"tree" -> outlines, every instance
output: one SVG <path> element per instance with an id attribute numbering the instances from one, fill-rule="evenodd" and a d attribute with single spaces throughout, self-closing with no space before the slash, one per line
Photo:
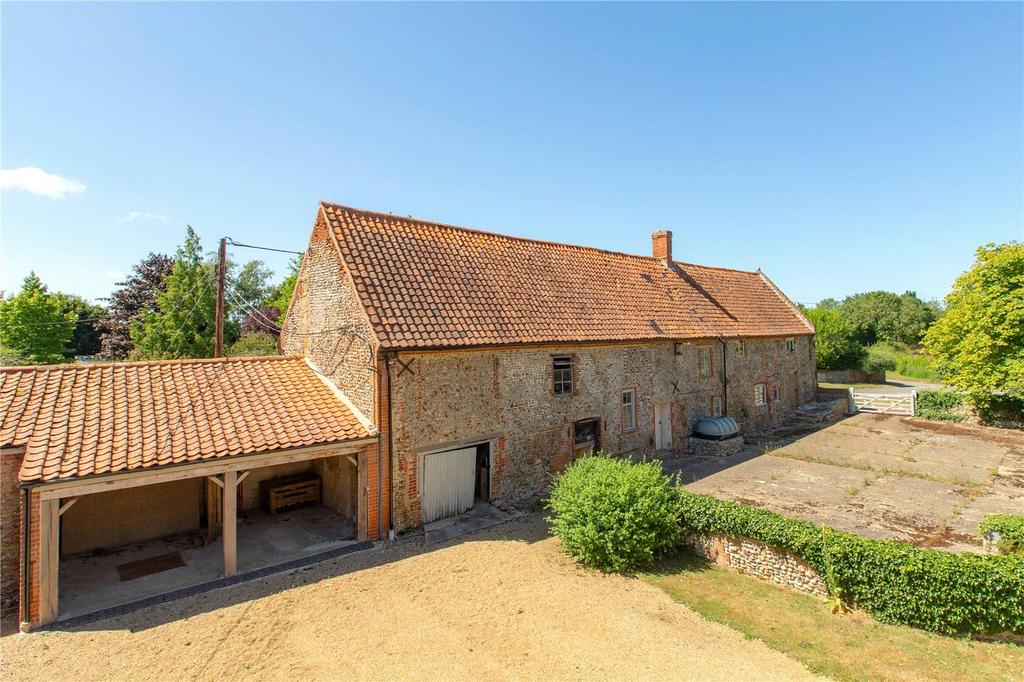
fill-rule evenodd
<path id="1" fill-rule="evenodd" d="M 833 308 L 818 308 L 804 311 L 816 328 L 815 346 L 818 369 L 847 369 L 856 368 L 860 366 L 866 354 L 865 350 L 856 340 L 853 327 L 844 319 L 839 311 Z"/>
<path id="2" fill-rule="evenodd" d="M 254 333 L 268 334 L 276 338 L 278 334 L 276 330 L 276 322 L 280 316 L 280 311 L 276 308 L 265 305 L 261 305 L 249 313 L 242 322 L 241 327 L 241 334 L 243 335 Z"/>
<path id="3" fill-rule="evenodd" d="M 133 348 L 130 336 L 130 326 L 143 311 L 153 311 L 156 307 L 156 297 L 164 288 L 165 280 L 171 273 L 175 261 L 165 254 L 151 253 L 133 267 L 133 274 L 126 280 L 115 285 L 121 288 L 113 292 L 109 298 L 107 319 L 101 324 L 101 345 L 99 357 L 108 360 L 118 360 L 128 358 Z"/>
<path id="4" fill-rule="evenodd" d="M 302 256 L 297 256 L 292 258 L 289 264 L 289 270 L 284 280 L 278 285 L 273 293 L 266 302 L 269 307 L 276 308 L 279 312 L 279 318 L 276 320 L 279 327 L 283 327 L 290 303 L 302 264 Z"/>
<path id="5" fill-rule="evenodd" d="M 255 332 L 243 334 L 240 338 L 227 349 L 226 354 L 229 357 L 264 356 L 277 354 L 277 340 L 276 336 L 265 333 Z"/>
<path id="6" fill-rule="evenodd" d="M 73 333 L 77 316 L 74 312 L 65 312 L 60 302 L 47 288 L 33 272 L 25 278 L 19 294 L 0 300 L 0 347 L 5 363 L 53 364 L 67 362 L 68 345 Z"/>
<path id="7" fill-rule="evenodd" d="M 270 296 L 274 294 L 275 288 L 269 283 L 273 273 L 261 260 L 251 260 L 244 264 L 237 276 L 232 277 L 232 290 L 242 303 L 254 306 L 258 306 L 265 303 Z M 243 310 L 240 316 L 243 319 L 246 313 Z"/>
<path id="8" fill-rule="evenodd" d="M 989 407 L 1001 394 L 1024 402 L 1024 242 L 1010 242 L 1002 245 L 988 244 L 978 248 L 974 265 L 970 270 L 958 277 L 946 299 L 946 312 L 929 330 L 924 338 L 924 346 L 938 362 L 940 374 L 945 382 L 964 392 L 970 402 L 979 407 Z"/>
<path id="9" fill-rule="evenodd" d="M 189 225 L 184 245 L 178 249 L 171 274 L 166 278 L 164 290 L 156 295 L 156 310 L 143 310 L 130 328 L 131 340 L 135 347 L 131 357 L 140 359 L 185 358 L 208 357 L 213 354 L 215 327 L 215 295 L 212 283 L 213 275 L 210 263 L 203 258 L 200 241 L 193 229 Z"/>
<path id="10" fill-rule="evenodd" d="M 68 357 L 72 359 L 76 356 L 93 356 L 100 352 L 101 344 L 101 326 L 105 320 L 99 318 L 105 318 L 108 312 L 104 307 L 92 304 L 77 295 L 58 292 L 52 295 L 59 303 L 64 314 L 70 312 L 75 314 L 77 322 L 73 327 Z"/>
<path id="11" fill-rule="evenodd" d="M 910 345 L 918 343 L 923 333 L 936 318 L 934 309 L 918 298 L 914 292 L 906 292 L 901 295 L 884 291 L 874 291 L 846 297 L 839 307 L 840 314 L 852 325 L 858 341 L 864 345 L 871 345 L 878 342 L 886 342 L 905 345 Z"/>

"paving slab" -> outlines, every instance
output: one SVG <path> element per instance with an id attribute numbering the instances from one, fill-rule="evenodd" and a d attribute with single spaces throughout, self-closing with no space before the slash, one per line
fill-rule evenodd
<path id="1" fill-rule="evenodd" d="M 750 447 L 733 457 L 680 457 L 665 461 L 665 470 L 679 473 L 686 489 L 764 507 L 794 518 L 805 519 L 872 538 L 889 538 L 952 551 L 981 551 L 980 542 L 975 536 L 977 525 L 986 515 L 997 513 L 1024 513 L 1024 433 L 966 424 L 938 423 L 890 415 L 860 414 L 816 430 L 785 429 L 757 434 Z"/>

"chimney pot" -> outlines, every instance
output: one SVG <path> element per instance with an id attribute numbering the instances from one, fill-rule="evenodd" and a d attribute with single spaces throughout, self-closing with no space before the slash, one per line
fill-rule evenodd
<path id="1" fill-rule="evenodd" d="M 672 232 L 668 230 L 661 230 L 652 233 L 652 255 L 669 265 L 672 261 Z"/>

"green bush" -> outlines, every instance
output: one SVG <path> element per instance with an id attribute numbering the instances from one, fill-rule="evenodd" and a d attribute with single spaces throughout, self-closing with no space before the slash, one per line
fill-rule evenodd
<path id="1" fill-rule="evenodd" d="M 897 360 L 896 351 L 886 344 L 879 343 L 866 348 L 867 352 L 861 363 L 861 368 L 864 372 L 871 373 L 875 373 L 895 370 L 897 366 Z"/>
<path id="2" fill-rule="evenodd" d="M 889 343 L 881 342 L 867 347 L 866 355 L 861 364 L 861 369 L 867 372 L 890 371 L 906 377 L 921 379 L 935 379 L 937 375 L 928 356 L 901 346 Z"/>
<path id="3" fill-rule="evenodd" d="M 1016 556 L 964 554 L 958 555 L 938 550 L 917 548 L 900 542 L 869 539 L 803 521 L 790 519 L 766 510 L 683 491 L 679 501 L 682 526 L 703 533 L 718 533 L 755 539 L 774 547 L 788 550 L 801 557 L 821 575 L 832 594 L 863 609 L 882 622 L 908 625 L 940 633 L 1024 633 L 1024 558 Z"/>
<path id="4" fill-rule="evenodd" d="M 997 546 L 1003 554 L 1024 554 L 1024 515 L 999 514 L 986 517 L 979 525 L 978 529 L 979 535 L 986 535 L 993 532 L 1001 535 Z"/>
<path id="5" fill-rule="evenodd" d="M 678 520 L 679 490 L 672 479 L 663 474 L 658 462 L 632 463 L 600 454 L 579 459 L 555 479 L 548 506 L 555 514 L 550 519 L 553 533 L 559 537 L 566 550 L 581 563 L 604 570 L 627 571 L 648 565 L 665 552 L 677 546 L 682 538 Z"/>
<path id="6" fill-rule="evenodd" d="M 964 395 L 954 391 L 918 391 L 917 396 L 917 407 L 916 416 L 926 419 L 957 422 L 964 421 L 967 415 L 964 406 Z"/>

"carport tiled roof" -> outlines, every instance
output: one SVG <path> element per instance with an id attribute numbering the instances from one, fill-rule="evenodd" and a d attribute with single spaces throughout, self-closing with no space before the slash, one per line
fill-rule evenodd
<path id="1" fill-rule="evenodd" d="M 654 258 L 489 233 L 415 219 L 360 210 L 325 202 L 320 205 L 380 342 L 384 348 L 424 348 L 583 341 L 605 341 L 801 335 L 814 332 L 794 306 L 760 271 L 750 272 L 675 262 L 669 267 Z"/>
<path id="2" fill-rule="evenodd" d="M 299 356 L 269 357 L 0 368 L 0 446 L 25 446 L 25 453 L 19 477 L 23 483 L 46 482 L 130 471 L 365 438 L 371 434 L 334 391 Z"/>

